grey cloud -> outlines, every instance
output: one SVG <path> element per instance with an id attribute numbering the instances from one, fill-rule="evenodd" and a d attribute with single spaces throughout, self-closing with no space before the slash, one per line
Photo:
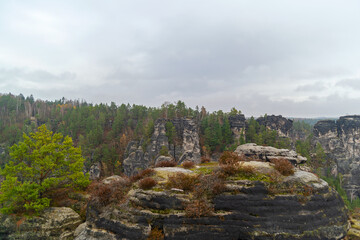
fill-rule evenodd
<path id="1" fill-rule="evenodd" d="M 298 86 L 295 91 L 304 92 L 317 92 L 326 90 L 326 86 L 323 82 L 319 82 L 321 81 L 310 84 L 306 84 Z"/>
<path id="2" fill-rule="evenodd" d="M 360 88 L 360 79 L 358 78 L 353 78 L 351 79 L 345 79 L 340 81 L 336 83 L 336 86 L 345 87 L 347 87 L 359 90 Z"/>

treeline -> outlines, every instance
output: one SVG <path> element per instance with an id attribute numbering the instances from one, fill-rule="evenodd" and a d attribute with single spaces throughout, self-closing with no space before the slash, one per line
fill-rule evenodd
<path id="1" fill-rule="evenodd" d="M 109 174 L 113 174 L 114 169 L 120 169 L 128 142 L 132 140 L 143 140 L 143 149 L 147 146 L 153 133 L 155 121 L 160 118 L 172 119 L 185 117 L 193 119 L 199 125 L 200 143 L 203 155 L 208 155 L 226 150 L 234 150 L 237 145 L 247 142 L 254 142 L 258 144 L 285 148 L 290 146 L 286 139 L 280 138 L 275 131 L 271 131 L 259 125 L 253 118 L 249 120 L 249 128 L 246 134 L 242 134 L 240 139 L 233 139 L 228 117 L 242 113 L 234 108 L 228 114 L 221 111 L 210 113 L 204 107 L 192 109 L 186 106 L 184 102 L 180 101 L 173 103 L 165 103 L 158 108 L 139 105 L 122 104 L 119 106 L 114 103 L 108 104 L 92 104 L 82 100 L 68 100 L 64 98 L 52 101 L 35 100 L 33 96 L 25 97 L 21 94 L 17 96 L 10 94 L 2 94 L 0 98 L 0 147 L 5 150 L 5 154 L 0 154 L 0 166 L 8 160 L 7 148 L 21 140 L 23 133 L 28 133 L 36 130 L 37 126 L 44 124 L 54 132 L 70 136 L 76 145 L 81 147 L 88 168 L 93 162 L 102 161 L 108 168 Z M 174 127 L 169 120 L 166 126 L 167 135 L 171 144 L 182 144 L 178 138 Z"/>

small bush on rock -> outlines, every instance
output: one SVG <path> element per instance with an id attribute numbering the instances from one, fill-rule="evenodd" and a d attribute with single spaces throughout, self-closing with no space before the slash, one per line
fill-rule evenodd
<path id="1" fill-rule="evenodd" d="M 194 167 L 195 165 L 195 163 L 191 161 L 184 161 L 182 164 L 183 168 L 188 169 L 190 169 Z"/>
<path id="2" fill-rule="evenodd" d="M 287 176 L 293 175 L 294 173 L 294 167 L 287 159 L 283 158 L 276 158 L 278 159 L 273 159 L 272 158 L 271 163 L 275 164 L 274 168 L 279 171 L 282 175 Z"/>
<path id="3" fill-rule="evenodd" d="M 205 199 L 195 199 L 186 205 L 185 209 L 185 213 L 186 217 L 195 218 L 203 217 L 206 216 L 210 216 L 214 213 L 214 209 L 210 203 Z"/>
<path id="4" fill-rule="evenodd" d="M 147 239 L 148 240 L 163 240 L 164 238 L 164 234 L 162 230 L 157 227 L 153 227 L 155 228 L 152 228 L 149 236 Z"/>
<path id="5" fill-rule="evenodd" d="M 204 156 L 202 156 L 201 159 L 201 163 L 208 163 L 212 160 L 211 159 Z"/>
<path id="6" fill-rule="evenodd" d="M 217 175 L 219 174 L 210 174 L 212 175 L 200 176 L 199 181 L 199 183 L 195 186 L 193 191 L 193 195 L 195 198 L 210 197 L 220 194 L 226 190 L 224 179 L 219 176 Z"/>
<path id="7" fill-rule="evenodd" d="M 122 182 L 113 182 L 109 184 L 105 184 L 99 181 L 95 181 L 90 184 L 88 188 L 88 192 L 90 193 L 90 201 L 92 201 L 103 206 L 106 206 L 112 203 L 120 203 L 124 201 L 128 192 L 130 188 L 130 183 L 126 184 Z"/>
<path id="8" fill-rule="evenodd" d="M 180 173 L 176 173 L 173 175 L 169 176 L 166 185 L 169 188 L 176 188 L 181 189 L 185 191 L 189 191 L 193 190 L 195 185 L 199 182 L 199 176 L 197 175 L 193 175 L 181 173 L 179 172 Z"/>
<path id="9" fill-rule="evenodd" d="M 174 161 L 160 161 L 162 162 L 158 162 L 155 166 L 156 167 L 173 167 L 177 166 L 177 163 Z"/>
<path id="10" fill-rule="evenodd" d="M 228 151 L 224 151 L 219 160 L 219 163 L 222 165 L 234 165 L 239 162 L 243 160 L 237 153 Z"/>
<path id="11" fill-rule="evenodd" d="M 152 188 L 157 185 L 157 181 L 150 177 L 147 177 L 139 181 L 139 187 L 144 190 L 148 190 Z"/>
<path id="12" fill-rule="evenodd" d="M 135 182 L 139 180 L 145 178 L 143 177 L 148 177 L 153 175 L 155 174 L 155 170 L 154 170 L 150 168 L 146 169 L 135 175 L 130 178 L 131 181 L 134 182 Z"/>

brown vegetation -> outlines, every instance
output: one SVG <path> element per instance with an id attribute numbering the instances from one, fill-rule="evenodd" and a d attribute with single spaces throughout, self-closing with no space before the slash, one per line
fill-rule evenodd
<path id="1" fill-rule="evenodd" d="M 222 155 L 221 155 L 219 159 L 219 163 L 222 165 L 233 165 L 243 160 L 237 153 L 228 151 L 224 151 Z"/>
<path id="2" fill-rule="evenodd" d="M 164 234 L 162 230 L 157 227 L 153 227 L 155 228 L 152 228 L 149 236 L 147 239 L 148 240 L 163 240 L 164 238 Z"/>
<path id="3" fill-rule="evenodd" d="M 193 195 L 195 198 L 210 197 L 220 194 L 226 190 L 226 188 L 225 183 L 223 178 L 217 174 L 212 174 L 210 175 L 200 176 L 198 184 L 196 184 L 193 191 Z"/>
<path id="4" fill-rule="evenodd" d="M 208 163 L 212 160 L 211 159 L 204 156 L 202 156 L 201 159 L 201 163 Z"/>
<path id="5" fill-rule="evenodd" d="M 95 181 L 90 184 L 88 188 L 88 192 L 90 193 L 90 201 L 94 201 L 93 202 L 98 204 L 104 206 L 108 205 L 112 203 L 122 203 L 125 199 L 125 197 L 128 192 L 130 188 L 130 182 L 126 183 L 122 182 L 116 182 L 116 181 L 109 184 L 104 184 L 103 182 Z"/>
<path id="6" fill-rule="evenodd" d="M 173 160 L 171 161 L 163 161 L 159 162 L 154 166 L 157 167 L 173 167 L 177 166 L 177 163 Z"/>
<path id="7" fill-rule="evenodd" d="M 152 188 L 157 185 L 157 181 L 154 179 L 150 177 L 146 177 L 146 178 L 140 180 L 139 183 L 139 187 L 144 190 L 147 190 Z"/>
<path id="8" fill-rule="evenodd" d="M 188 169 L 190 169 L 194 167 L 195 165 L 195 163 L 191 161 L 184 161 L 182 164 L 183 168 Z"/>
<path id="9" fill-rule="evenodd" d="M 197 218 L 205 216 L 210 216 L 213 214 L 214 210 L 214 209 L 210 203 L 205 199 L 195 199 L 186 205 L 185 209 L 185 213 L 186 217 L 190 217 Z"/>
<path id="10" fill-rule="evenodd" d="M 181 173 L 176 173 L 168 177 L 168 182 L 167 180 L 166 186 L 169 188 L 176 188 L 181 189 L 185 191 L 189 191 L 193 190 L 195 186 L 199 181 L 199 176 L 197 175 L 192 175 Z"/>
<path id="11" fill-rule="evenodd" d="M 272 163 L 275 165 L 274 168 L 279 171 L 282 175 L 286 176 L 293 175 L 294 173 L 294 167 L 287 159 L 283 158 L 275 158 L 277 159 L 272 159 L 271 162 Z"/>
<path id="12" fill-rule="evenodd" d="M 131 177 L 130 180 L 133 182 L 135 182 L 139 180 L 145 178 L 143 177 L 148 177 L 153 175 L 155 174 L 155 170 L 154 170 L 150 168 L 149 168 L 147 169 L 146 169 Z"/>

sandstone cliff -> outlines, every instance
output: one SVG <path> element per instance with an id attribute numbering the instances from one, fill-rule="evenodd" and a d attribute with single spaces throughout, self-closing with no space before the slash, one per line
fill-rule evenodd
<path id="1" fill-rule="evenodd" d="M 160 149 L 164 146 L 169 150 L 169 153 L 176 162 L 180 163 L 186 160 L 198 163 L 200 162 L 200 150 L 198 128 L 197 124 L 191 119 L 182 118 L 180 119 L 175 119 L 171 120 L 165 119 L 158 119 L 154 125 L 154 132 L 151 138 L 150 144 L 146 147 L 145 152 L 143 148 L 144 145 L 142 141 L 131 141 L 128 145 L 125 158 L 123 165 L 124 173 L 129 176 L 133 175 L 143 169 L 145 169 L 152 164 L 154 164 L 159 156 Z M 174 144 L 170 144 L 166 132 L 165 126 L 167 121 L 171 121 L 175 128 L 176 132 L 176 140 Z"/>
<path id="2" fill-rule="evenodd" d="M 268 115 L 270 116 L 260 117 L 257 119 L 256 120 L 259 124 L 264 126 L 270 130 L 276 130 L 280 137 L 291 137 L 293 122 L 292 120 L 282 117 L 281 115 L 277 116 L 273 115 Z"/>
<path id="3" fill-rule="evenodd" d="M 327 154 L 335 163 L 332 167 L 332 172 L 335 176 L 340 172 L 343 176 L 343 186 L 350 197 L 359 196 L 360 184 L 360 116 L 355 115 L 353 116 L 346 116 L 340 117 L 337 121 L 333 120 L 323 120 L 315 124 L 313 132 L 314 132 L 314 144 L 319 143 L 322 145 Z"/>
<path id="4" fill-rule="evenodd" d="M 246 120 L 244 114 L 236 114 L 238 115 L 231 116 L 230 115 L 228 119 L 229 121 L 230 127 L 235 139 L 239 139 L 242 133 L 244 137 L 246 133 Z"/>

